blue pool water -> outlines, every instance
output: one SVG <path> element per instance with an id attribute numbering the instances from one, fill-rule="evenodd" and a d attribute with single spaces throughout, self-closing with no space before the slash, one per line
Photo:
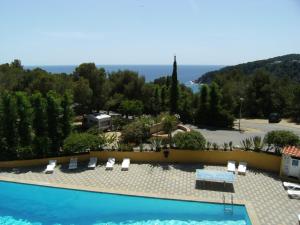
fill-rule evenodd
<path id="1" fill-rule="evenodd" d="M 72 225 L 70 224 L 87 225 L 189 225 L 251 225 L 248 215 L 244 206 L 234 205 L 233 214 L 225 214 L 223 204 L 217 204 L 161 199 L 137 197 L 80 191 L 21 184 L 0 181 L 0 224 L 29 225 L 38 225 L 43 224 L 47 225 L 54 224 Z"/>

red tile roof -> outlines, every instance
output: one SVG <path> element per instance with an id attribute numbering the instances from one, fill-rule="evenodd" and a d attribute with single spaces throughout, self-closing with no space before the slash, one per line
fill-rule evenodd
<path id="1" fill-rule="evenodd" d="M 300 149 L 294 146 L 288 146 L 283 149 L 283 154 L 289 155 L 295 157 L 299 157 L 300 159 Z"/>

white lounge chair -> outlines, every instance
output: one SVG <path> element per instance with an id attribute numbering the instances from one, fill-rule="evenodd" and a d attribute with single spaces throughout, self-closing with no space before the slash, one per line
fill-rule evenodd
<path id="1" fill-rule="evenodd" d="M 124 158 L 122 163 L 121 168 L 123 170 L 128 170 L 129 168 L 130 163 L 130 159 L 128 158 Z"/>
<path id="2" fill-rule="evenodd" d="M 247 162 L 239 162 L 238 169 L 238 173 L 241 174 L 246 174 L 247 164 Z"/>
<path id="3" fill-rule="evenodd" d="M 227 171 L 235 173 L 236 168 L 235 163 L 235 161 L 228 161 L 227 166 Z"/>
<path id="4" fill-rule="evenodd" d="M 114 163 L 115 165 L 115 158 L 108 158 L 108 160 L 106 164 L 106 169 L 113 169 Z"/>
<path id="5" fill-rule="evenodd" d="M 300 190 L 287 190 L 289 196 L 290 195 L 291 197 L 300 198 Z"/>
<path id="6" fill-rule="evenodd" d="M 72 158 L 70 159 L 69 168 L 70 170 L 77 169 L 77 158 Z"/>
<path id="7" fill-rule="evenodd" d="M 55 166 L 56 168 L 56 162 L 58 161 L 54 160 L 49 160 L 49 162 L 45 170 L 45 173 L 53 173 L 54 171 Z"/>
<path id="8" fill-rule="evenodd" d="M 89 163 L 88 164 L 88 168 L 93 168 L 94 169 L 96 167 L 97 163 L 97 157 L 91 157 Z"/>
<path id="9" fill-rule="evenodd" d="M 283 182 L 283 186 L 286 188 L 291 189 L 300 189 L 300 184 L 293 183 L 287 182 Z"/>

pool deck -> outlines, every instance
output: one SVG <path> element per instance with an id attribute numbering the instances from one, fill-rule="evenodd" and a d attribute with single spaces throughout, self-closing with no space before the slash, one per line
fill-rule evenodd
<path id="1" fill-rule="evenodd" d="M 297 216 L 300 212 L 300 200 L 289 198 L 278 175 L 257 170 L 248 169 L 246 175 L 236 175 L 236 179 L 233 186 L 228 184 L 206 184 L 196 185 L 195 176 L 196 169 L 208 169 L 213 170 L 226 171 L 226 167 L 220 166 L 193 164 L 131 164 L 128 171 L 121 171 L 121 165 L 117 163 L 112 170 L 105 170 L 105 163 L 99 163 L 95 170 L 90 170 L 86 168 L 86 163 L 82 163 L 77 170 L 71 171 L 67 170 L 67 165 L 58 165 L 53 174 L 44 174 L 45 167 L 22 168 L 8 169 L 0 169 L 0 180 L 34 184 L 92 191 L 134 195 L 200 201 L 217 202 L 222 203 L 225 195 L 226 202 L 230 203 L 231 193 L 233 197 L 234 204 L 246 204 L 248 213 L 252 221 L 253 225 L 298 225 Z"/>

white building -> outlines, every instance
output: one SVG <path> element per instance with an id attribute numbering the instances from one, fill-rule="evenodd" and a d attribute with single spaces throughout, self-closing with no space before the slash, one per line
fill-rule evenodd
<path id="1" fill-rule="evenodd" d="M 89 114 L 84 116 L 83 121 L 83 126 L 87 128 L 94 126 L 99 126 L 97 127 L 101 130 L 104 130 L 111 129 L 112 122 L 111 117 L 110 115 L 98 113 L 92 113 L 94 114 Z"/>
<path id="2" fill-rule="evenodd" d="M 288 177 L 292 177 L 300 179 L 300 149 L 293 146 L 289 146 L 284 148 L 282 153 L 281 170 L 281 175 L 284 176 Z"/>

